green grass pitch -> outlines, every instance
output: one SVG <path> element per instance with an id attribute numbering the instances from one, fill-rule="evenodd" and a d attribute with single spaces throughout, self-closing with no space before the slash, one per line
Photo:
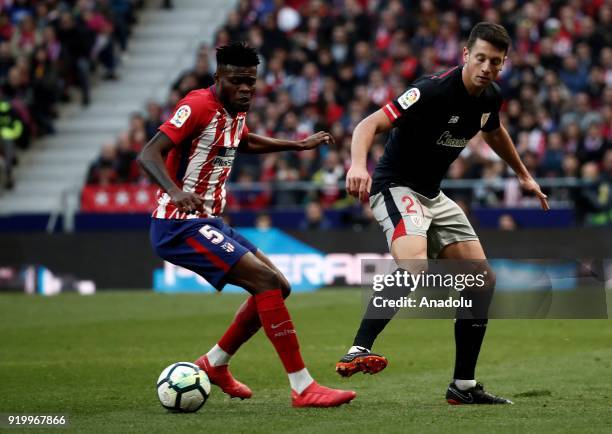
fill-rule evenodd
<path id="1" fill-rule="evenodd" d="M 156 378 L 165 366 L 175 361 L 192 361 L 217 341 L 244 295 L 160 295 L 147 292 L 107 292 L 88 297 L 67 294 L 51 298 L 0 295 L 0 414 L 68 414 L 71 422 L 66 432 L 170 433 L 179 432 L 320 432 L 433 432 L 612 432 L 612 322 L 603 320 L 491 321 L 476 375 L 493 392 L 515 400 L 516 406 L 449 406 L 442 398 L 451 375 L 454 350 L 451 320 L 396 320 L 387 328 L 374 348 L 390 358 L 389 368 L 375 376 L 358 375 L 343 380 L 334 373 L 333 365 L 349 346 L 360 317 L 360 296 L 356 290 L 329 290 L 309 294 L 294 294 L 288 301 L 308 368 L 321 384 L 355 389 L 359 395 L 352 404 L 333 409 L 291 409 L 288 382 L 274 351 L 261 332 L 245 345 L 231 364 L 235 376 L 252 387 L 254 398 L 244 401 L 230 400 L 214 386 L 208 403 L 196 414 L 171 414 L 158 404 L 155 389 Z"/>

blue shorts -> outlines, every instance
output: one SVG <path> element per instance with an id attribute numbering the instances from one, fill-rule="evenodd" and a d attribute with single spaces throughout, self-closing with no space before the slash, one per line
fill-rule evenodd
<path id="1" fill-rule="evenodd" d="M 152 218 L 150 236 L 152 245 L 157 254 L 164 260 L 192 271 L 203 277 L 219 291 L 224 287 L 226 275 L 242 256 L 249 252 L 256 253 L 257 249 L 254 245 L 232 228 L 224 223 L 221 218 L 207 218 L 180 220 L 174 219 L 162 219 Z"/>

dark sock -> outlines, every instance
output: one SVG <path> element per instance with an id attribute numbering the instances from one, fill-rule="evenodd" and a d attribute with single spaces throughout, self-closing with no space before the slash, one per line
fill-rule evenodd
<path id="1" fill-rule="evenodd" d="M 453 379 L 461 379 L 470 380 L 475 379 L 475 369 L 481 347 L 486 331 L 488 319 L 457 319 L 454 327 L 455 335 L 456 353 L 454 373 Z"/>
<path id="2" fill-rule="evenodd" d="M 399 310 L 399 308 L 379 307 L 374 307 L 374 297 L 382 297 L 385 299 L 399 300 L 401 297 L 406 296 L 410 293 L 410 286 L 389 286 L 380 291 L 374 293 L 369 302 L 359 328 L 353 342 L 353 346 L 359 346 L 371 349 L 375 340 L 378 336 Z"/>
<path id="3" fill-rule="evenodd" d="M 368 349 L 372 348 L 374 342 L 377 337 L 387 325 L 391 318 L 387 319 L 371 319 L 363 318 L 353 342 L 353 346 L 357 346 L 364 347 Z"/>
<path id="4" fill-rule="evenodd" d="M 457 308 L 454 330 L 456 349 L 456 353 L 454 373 L 454 379 L 469 380 L 475 379 L 475 370 L 481 346 L 485 335 L 488 322 L 488 313 L 494 291 L 495 283 L 494 274 L 490 271 L 485 286 L 476 290 L 466 291 L 462 294 L 466 296 L 474 302 L 472 308 Z"/>

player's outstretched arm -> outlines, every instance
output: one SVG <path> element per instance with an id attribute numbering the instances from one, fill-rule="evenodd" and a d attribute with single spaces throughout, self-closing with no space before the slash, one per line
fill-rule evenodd
<path id="1" fill-rule="evenodd" d="M 164 163 L 164 157 L 175 145 L 165 133 L 158 132 L 145 146 L 138 157 L 138 162 L 152 180 L 170 195 L 172 201 L 181 212 L 191 212 L 197 210 L 202 210 L 203 201 L 195 194 L 182 191 L 174 182 L 171 178 Z"/>
<path id="2" fill-rule="evenodd" d="M 540 187 L 528 171 L 522 162 L 518 153 L 506 129 L 501 124 L 498 129 L 488 132 L 482 131 L 483 138 L 489 145 L 513 170 L 516 174 L 523 190 L 533 193 L 540 199 L 542 209 L 549 210 L 550 208 L 547 201 L 547 196 L 541 191 Z"/>
<path id="3" fill-rule="evenodd" d="M 315 148 L 322 144 L 334 144 L 335 140 L 331 134 L 324 131 L 320 131 L 300 141 L 295 141 L 271 138 L 258 135 L 251 133 L 248 134 L 248 140 L 243 140 L 240 144 L 239 151 L 247 153 L 268 153 L 293 150 L 294 151 L 301 151 Z"/>
<path id="4" fill-rule="evenodd" d="M 367 200 L 367 195 L 370 190 L 372 180 L 367 170 L 367 156 L 374 140 L 376 134 L 390 130 L 393 126 L 388 117 L 382 109 L 380 109 L 359 122 L 353 132 L 351 144 L 351 167 L 347 173 L 346 182 L 346 189 L 348 193 L 362 201 Z"/>

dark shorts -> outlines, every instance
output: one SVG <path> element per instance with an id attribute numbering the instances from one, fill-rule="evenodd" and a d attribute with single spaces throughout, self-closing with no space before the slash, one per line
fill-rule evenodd
<path id="1" fill-rule="evenodd" d="M 153 248 L 162 259 L 195 272 L 204 278 L 218 290 L 220 291 L 226 283 L 226 275 L 242 256 L 249 252 L 256 253 L 257 249 L 254 245 L 236 231 L 226 224 L 219 218 L 209 218 L 181 220 L 152 218 L 150 237 Z"/>

